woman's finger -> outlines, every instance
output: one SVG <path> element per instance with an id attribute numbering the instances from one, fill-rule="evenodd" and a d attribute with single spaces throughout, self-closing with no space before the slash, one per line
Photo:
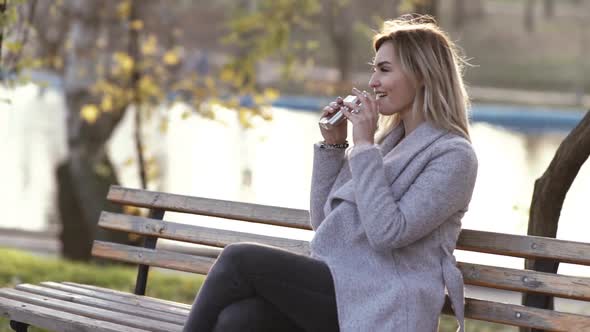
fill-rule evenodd
<path id="1" fill-rule="evenodd" d="M 325 106 L 327 107 L 324 107 L 322 115 L 323 116 L 329 115 L 335 112 L 335 109 L 330 106 Z"/>
<path id="2" fill-rule="evenodd" d="M 353 93 L 358 97 L 361 102 L 361 108 L 362 108 L 361 112 L 365 113 L 365 116 L 369 117 L 370 116 L 376 116 L 378 113 L 377 107 L 375 102 L 373 98 L 369 93 L 365 91 L 361 91 L 355 88 L 353 88 Z"/>
<path id="3" fill-rule="evenodd" d="M 332 101 L 334 102 L 330 102 L 329 105 L 331 107 L 334 109 L 336 109 L 340 108 L 341 104 L 340 106 L 337 102 Z"/>
<path id="4" fill-rule="evenodd" d="M 363 91 L 363 95 L 365 98 L 365 102 L 369 110 L 374 113 L 378 113 L 377 106 L 375 102 L 375 98 L 369 93 L 367 91 Z"/>
<path id="5" fill-rule="evenodd" d="M 343 114 L 347 119 L 353 123 L 353 125 L 354 125 L 358 116 L 358 113 L 353 113 L 350 108 L 342 108 Z"/>

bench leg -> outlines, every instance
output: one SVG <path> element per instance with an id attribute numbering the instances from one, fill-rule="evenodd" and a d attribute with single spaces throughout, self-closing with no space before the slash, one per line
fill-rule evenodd
<path id="1" fill-rule="evenodd" d="M 14 331 L 19 332 L 27 332 L 29 325 L 21 322 L 11 320 L 10 322 L 10 326 Z"/>

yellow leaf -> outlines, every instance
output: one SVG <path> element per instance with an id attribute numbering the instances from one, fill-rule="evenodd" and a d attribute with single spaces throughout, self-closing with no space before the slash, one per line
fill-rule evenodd
<path id="1" fill-rule="evenodd" d="M 124 213 L 126 214 L 139 216 L 141 213 L 140 209 L 134 206 L 126 205 L 124 205 L 123 208 Z"/>
<path id="2" fill-rule="evenodd" d="M 123 166 L 125 167 L 129 167 L 134 165 L 134 158 L 130 157 L 128 158 L 123 162 Z"/>
<path id="3" fill-rule="evenodd" d="M 93 125 L 96 121 L 98 117 L 100 112 L 97 106 L 92 104 L 87 104 L 82 107 L 82 108 L 80 112 L 81 117 L 88 123 Z"/>
<path id="4" fill-rule="evenodd" d="M 272 101 L 278 98 L 279 97 L 279 93 L 278 90 L 270 88 L 264 90 L 264 97 L 268 100 Z"/>
<path id="5" fill-rule="evenodd" d="M 188 111 L 184 111 L 181 115 L 181 117 L 184 121 L 185 120 L 191 116 L 191 112 L 187 110 Z"/>
<path id="6" fill-rule="evenodd" d="M 129 17 L 131 9 L 131 2 L 126 0 L 117 5 L 117 16 L 121 19 L 126 19 Z"/>
<path id="7" fill-rule="evenodd" d="M 214 79 L 210 76 L 207 76 L 205 79 L 205 83 L 207 87 L 207 88 L 212 89 L 216 88 L 215 87 L 215 83 Z"/>
<path id="8" fill-rule="evenodd" d="M 239 118 L 239 122 L 244 128 L 248 128 L 252 127 L 250 120 L 252 114 L 250 110 L 245 108 L 241 108 L 238 110 Z"/>
<path id="9" fill-rule="evenodd" d="M 109 112 L 113 110 L 113 99 L 111 95 L 104 95 L 101 102 L 101 109 L 106 112 Z"/>
<path id="10" fill-rule="evenodd" d="M 221 71 L 220 75 L 220 79 L 225 82 L 229 82 L 233 80 L 234 76 L 234 71 L 229 68 L 225 68 Z"/>
<path id="11" fill-rule="evenodd" d="M 260 95 L 255 95 L 253 99 L 254 99 L 254 104 L 257 105 L 263 104 L 265 101 L 265 100 L 264 96 Z"/>
<path id="12" fill-rule="evenodd" d="M 64 61 L 62 57 L 58 55 L 53 58 L 53 65 L 58 69 L 62 69 L 64 65 Z"/>
<path id="13" fill-rule="evenodd" d="M 118 67 L 119 68 L 125 73 L 130 73 L 133 69 L 134 65 L 134 61 L 128 54 L 121 52 L 116 52 L 113 56 L 114 59 Z"/>
<path id="14" fill-rule="evenodd" d="M 45 62 L 41 59 L 34 59 L 30 62 L 29 66 L 32 68 L 39 68 L 43 66 L 44 66 Z"/>
<path id="15" fill-rule="evenodd" d="M 156 53 L 157 47 L 157 39 L 155 35 L 150 35 L 147 39 L 142 45 L 142 53 L 145 55 L 152 55 Z"/>
<path id="16" fill-rule="evenodd" d="M 99 163 L 95 165 L 94 164 L 94 169 L 95 173 L 101 177 L 106 178 L 110 176 L 111 174 L 111 169 L 107 164 L 103 163 Z"/>
<path id="17" fill-rule="evenodd" d="M 270 110 L 270 109 L 268 110 L 262 110 L 260 114 L 263 120 L 267 121 L 271 121 L 273 118 L 272 114 Z"/>
<path id="18" fill-rule="evenodd" d="M 131 22 L 131 28 L 134 30 L 138 31 L 143 29 L 144 25 L 143 21 L 138 19 L 137 19 Z"/>
<path id="19" fill-rule="evenodd" d="M 306 44 L 306 48 L 309 50 L 315 50 L 319 48 L 319 41 L 315 40 L 308 40 Z"/>
<path id="20" fill-rule="evenodd" d="M 23 45 L 23 44 L 19 42 L 9 41 L 10 42 L 6 42 L 5 45 L 6 49 L 11 52 L 13 53 L 17 53 L 22 49 Z"/>
<path id="21" fill-rule="evenodd" d="M 167 133 L 168 129 L 168 120 L 166 119 L 162 119 L 159 126 L 160 133 L 164 134 Z"/>
<path id="22" fill-rule="evenodd" d="M 165 53 L 163 57 L 163 61 L 166 65 L 170 65 L 170 66 L 178 64 L 180 60 L 179 61 L 179 57 L 175 51 L 169 51 Z"/>
<path id="23" fill-rule="evenodd" d="M 144 98 L 155 97 L 160 95 L 161 94 L 161 90 L 160 88 L 151 76 L 147 75 L 144 75 L 140 80 L 138 85 L 139 91 L 143 99 Z"/>
<path id="24" fill-rule="evenodd" d="M 159 179 L 161 174 L 159 165 L 157 164 L 146 165 L 146 176 L 148 181 L 153 181 Z"/>
<path id="25" fill-rule="evenodd" d="M 227 106 L 230 108 L 236 108 L 238 107 L 240 103 L 239 98 L 235 97 L 231 97 L 227 103 Z"/>
<path id="26" fill-rule="evenodd" d="M 73 43 L 71 39 L 67 39 L 64 44 L 64 49 L 67 51 L 71 51 L 73 48 Z"/>

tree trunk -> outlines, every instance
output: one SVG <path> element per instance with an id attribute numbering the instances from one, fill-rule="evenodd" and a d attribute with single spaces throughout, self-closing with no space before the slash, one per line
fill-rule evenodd
<path id="1" fill-rule="evenodd" d="M 417 13 L 430 15 L 434 17 L 438 20 L 439 10 L 439 5 L 438 0 L 426 0 L 418 2 L 414 6 L 414 11 Z"/>
<path id="2" fill-rule="evenodd" d="M 353 22 L 351 8 L 340 6 L 335 0 L 330 0 L 327 5 L 328 10 L 324 24 L 332 44 L 339 74 L 338 81 L 336 85 L 336 90 L 348 91 L 351 87 L 351 70 L 350 65 L 352 61 L 352 54 L 351 54 L 353 33 L 352 32 L 352 26 Z"/>
<path id="3" fill-rule="evenodd" d="M 3 79 L 3 74 L 2 55 L 3 35 L 4 31 L 4 26 L 0 24 L 0 80 Z M 7 0 L 0 0 L 0 16 L 4 16 L 4 14 L 6 10 L 7 4 Z"/>
<path id="4" fill-rule="evenodd" d="M 590 110 L 560 145 L 552 161 L 542 177 L 536 180 L 531 204 L 528 229 L 527 234 L 555 238 L 557 232 L 559 218 L 565 197 L 580 169 L 590 154 Z M 534 294 L 523 294 L 523 304 L 532 307 L 553 309 L 553 297 Z M 548 273 L 556 273 L 559 265 L 557 261 L 543 260 L 525 260 L 525 268 Z M 521 331 L 541 331 L 536 329 L 521 328 Z"/>
<path id="5" fill-rule="evenodd" d="M 129 55 L 133 60 L 133 67 L 129 84 L 129 87 L 132 92 L 132 102 L 135 109 L 135 115 L 134 119 L 135 125 L 135 130 L 134 135 L 140 184 L 142 189 L 147 189 L 147 178 L 146 173 L 143 142 L 141 133 L 142 131 L 142 120 L 143 100 L 141 100 L 139 83 L 141 76 L 138 64 L 140 63 L 139 40 L 139 34 L 137 29 L 133 28 L 132 22 L 139 19 L 137 5 L 135 2 L 131 2 L 130 7 L 130 14 L 128 20 L 129 29 L 128 27 L 129 40 L 128 51 Z"/>
<path id="6" fill-rule="evenodd" d="M 128 237 L 121 233 L 112 234 L 98 228 L 96 224 L 102 210 L 108 210 L 114 212 L 121 212 L 121 207 L 107 202 L 105 198 L 110 185 L 118 182 L 111 164 L 105 154 L 98 161 L 104 164 L 105 174 L 97 174 L 93 166 L 96 160 L 95 156 L 82 155 L 75 153 L 57 168 L 58 194 L 58 206 L 60 213 L 62 227 L 60 235 L 62 246 L 61 254 L 67 259 L 87 261 L 91 258 L 91 247 L 94 239 L 109 239 L 124 243 L 128 242 Z"/>
<path id="7" fill-rule="evenodd" d="M 464 25 L 466 17 L 465 2 L 465 0 L 455 0 L 455 4 L 453 14 L 453 26 L 457 29 L 461 29 Z"/>
<path id="8" fill-rule="evenodd" d="M 544 0 L 544 15 L 546 19 L 550 19 L 554 18 L 555 14 L 555 1 L 553 0 Z"/>
<path id="9" fill-rule="evenodd" d="M 396 18 L 400 15 L 399 11 L 400 11 L 401 0 L 393 0 L 391 5 L 392 9 L 392 18 Z"/>
<path id="10" fill-rule="evenodd" d="M 482 18 L 486 15 L 486 11 L 484 1 L 482 0 L 473 0 L 469 2 L 475 7 L 473 14 L 472 13 L 473 17 L 481 19 Z"/>
<path id="11" fill-rule="evenodd" d="M 533 32 L 535 28 L 535 5 L 536 1 L 534 0 L 526 0 L 524 11 L 525 9 L 524 16 L 524 26 L 526 31 L 529 32 Z"/>
<path id="12" fill-rule="evenodd" d="M 91 257 L 90 248 L 94 239 L 108 239 L 127 242 L 127 237 L 121 234 L 111 235 L 105 231 L 99 231 L 96 226 L 100 212 L 107 207 L 114 212 L 120 211 L 120 207 L 109 207 L 105 200 L 110 184 L 118 184 L 116 175 L 105 150 L 105 144 L 124 113 L 124 109 L 102 114 L 93 125 L 86 122 L 80 115 L 80 111 L 84 105 L 95 101 L 89 91 L 96 77 L 93 72 L 99 56 L 92 52 L 99 35 L 100 21 L 97 14 L 100 10 L 101 2 L 89 1 L 71 1 L 68 7 L 71 11 L 72 24 L 69 37 L 72 46 L 67 54 L 64 83 L 67 111 L 67 141 L 70 155 L 57 169 L 59 213 L 62 223 L 62 231 L 60 237 L 62 244 L 62 253 L 64 257 L 79 260 L 86 260 Z"/>
<path id="13" fill-rule="evenodd" d="M 339 81 L 344 85 L 348 85 L 351 80 L 351 72 L 350 68 L 351 60 L 351 47 L 349 37 L 345 37 L 341 38 L 334 38 L 333 40 L 335 53 L 336 55 L 337 66 L 339 73 Z"/>

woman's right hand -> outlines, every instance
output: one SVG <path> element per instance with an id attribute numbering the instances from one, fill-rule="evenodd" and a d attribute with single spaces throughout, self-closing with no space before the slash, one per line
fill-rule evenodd
<path id="1" fill-rule="evenodd" d="M 345 142 L 347 137 L 347 119 L 343 119 L 337 126 L 334 126 L 328 130 L 325 129 L 320 126 L 320 130 L 326 144 L 340 144 Z M 337 112 L 340 108 L 344 106 L 342 97 L 338 97 L 336 100 L 328 104 L 323 110 L 322 117 L 330 116 Z"/>

